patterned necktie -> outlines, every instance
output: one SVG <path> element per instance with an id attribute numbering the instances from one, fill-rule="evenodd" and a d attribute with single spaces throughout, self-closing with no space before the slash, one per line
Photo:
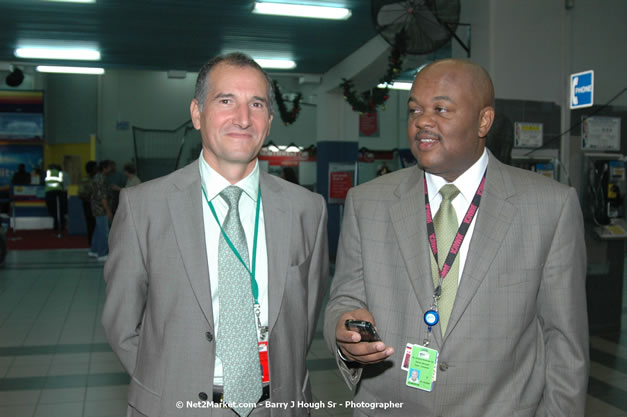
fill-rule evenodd
<path id="1" fill-rule="evenodd" d="M 439 274 L 438 267 L 441 269 L 445 261 L 458 229 L 458 224 L 455 210 L 452 205 L 452 201 L 460 192 L 454 184 L 446 184 L 439 191 L 443 198 L 438 211 L 433 220 L 435 229 L 437 243 L 438 257 L 438 266 L 432 259 L 432 271 L 435 288 L 439 281 Z M 442 335 L 445 334 L 457 291 L 459 271 L 459 257 L 457 256 L 451 268 L 442 283 L 442 293 L 438 302 L 440 319 L 440 323 Z"/>
<path id="2" fill-rule="evenodd" d="M 230 407 L 242 417 L 247 416 L 253 409 L 262 394 L 262 380 L 257 341 L 257 337 L 250 275 L 230 248 L 222 233 L 219 239 L 218 264 L 219 328 L 216 343 L 216 354 L 223 362 L 224 380 L 224 402 L 237 406 Z M 249 252 L 239 214 L 239 200 L 243 190 L 235 186 L 229 186 L 219 194 L 230 208 L 221 226 L 248 267 Z M 244 403 L 250 406 L 238 407 Z"/>

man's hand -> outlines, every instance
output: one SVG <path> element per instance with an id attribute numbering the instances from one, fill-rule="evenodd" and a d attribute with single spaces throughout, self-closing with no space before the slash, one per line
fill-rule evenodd
<path id="1" fill-rule="evenodd" d="M 346 313 L 341 316 L 336 327 L 336 342 L 341 352 L 348 360 L 364 364 L 369 364 L 383 361 L 394 353 L 394 349 L 385 345 L 382 341 L 370 342 L 361 342 L 361 337 L 359 333 L 345 329 L 345 321 L 349 319 L 356 320 L 363 320 L 368 321 L 375 325 L 374 319 L 368 310 L 362 309 L 358 309 Z"/>

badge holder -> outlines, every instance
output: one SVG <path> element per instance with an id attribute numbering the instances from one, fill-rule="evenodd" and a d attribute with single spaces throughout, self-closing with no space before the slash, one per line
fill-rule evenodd
<path id="1" fill-rule="evenodd" d="M 430 309 L 425 312 L 423 318 L 424 321 L 427 326 L 427 334 L 422 344 L 426 347 L 430 345 L 430 338 L 433 326 L 435 326 L 439 321 L 438 304 L 438 300 L 442 292 L 442 278 L 440 278 L 438 285 L 434 292 L 432 305 L 431 305 Z"/>
<path id="2" fill-rule="evenodd" d="M 413 345 L 411 352 L 406 381 L 406 385 L 413 388 L 429 392 L 433 391 L 434 383 L 436 380 L 437 373 L 436 373 L 439 351 L 420 345 Z"/>
<path id="3" fill-rule="evenodd" d="M 262 375 L 262 383 L 269 383 L 270 379 L 269 371 L 268 348 L 268 326 L 262 326 L 260 318 L 261 312 L 259 303 L 254 303 L 254 310 L 257 321 L 258 339 L 258 346 Z"/>

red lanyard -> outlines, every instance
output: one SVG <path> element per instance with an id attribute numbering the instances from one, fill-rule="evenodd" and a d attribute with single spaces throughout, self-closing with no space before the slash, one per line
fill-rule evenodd
<path id="1" fill-rule="evenodd" d="M 438 266 L 439 274 L 441 281 L 445 278 L 454 262 L 461 245 L 478 209 L 483 192 L 487 171 L 486 169 L 478 188 L 459 228 L 441 270 Z M 430 246 L 437 265 L 438 259 L 438 254 L 436 236 L 430 206 L 428 194 L 426 177 L 425 175 L 424 182 L 425 204 L 427 229 Z"/>

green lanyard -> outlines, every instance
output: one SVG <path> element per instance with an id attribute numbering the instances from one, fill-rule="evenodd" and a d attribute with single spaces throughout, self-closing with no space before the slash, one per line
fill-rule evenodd
<path id="1" fill-rule="evenodd" d="M 256 212 L 253 241 L 252 264 L 252 268 L 249 269 L 242 257 L 231 241 L 222 227 L 213 205 L 209 200 L 203 185 L 201 183 L 201 188 L 204 196 L 225 240 L 232 251 L 244 267 L 251 277 L 251 282 L 252 292 L 255 300 L 255 304 L 259 305 L 258 298 L 259 292 L 258 285 L 255 278 L 256 264 L 256 256 L 260 208 L 261 194 L 260 185 L 258 189 L 258 195 L 256 205 Z"/>

